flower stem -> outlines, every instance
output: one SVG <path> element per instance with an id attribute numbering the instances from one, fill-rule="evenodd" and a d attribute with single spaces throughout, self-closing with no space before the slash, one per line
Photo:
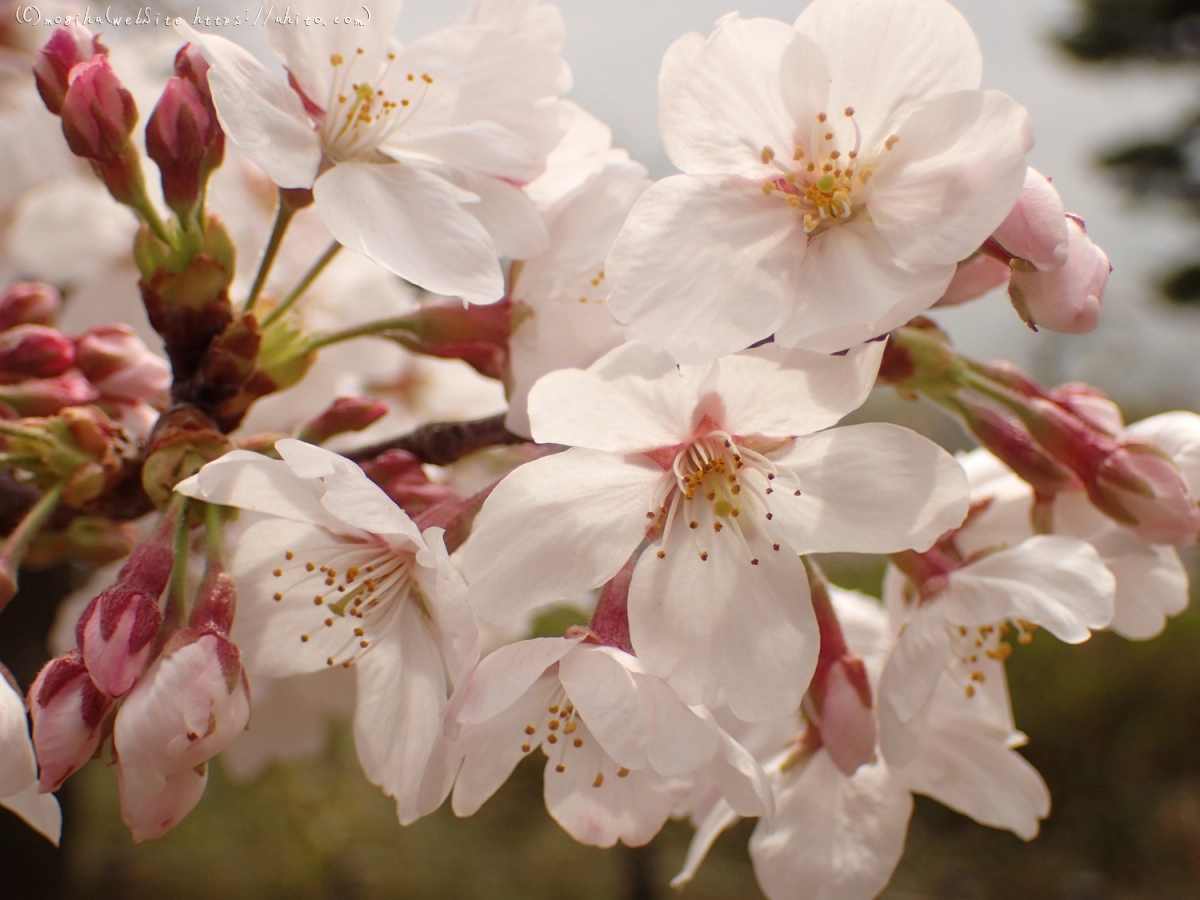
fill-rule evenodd
<path id="1" fill-rule="evenodd" d="M 188 564 L 189 520 L 189 499 L 182 494 L 174 494 L 164 517 L 168 521 L 175 516 L 173 542 L 174 563 L 171 572 L 167 593 L 166 614 L 167 618 L 180 623 L 187 620 L 186 600 L 185 602 Z M 163 632 L 168 634 L 169 630 L 164 628 Z"/>
<path id="2" fill-rule="evenodd" d="M 389 450 L 400 449 L 410 453 L 423 463 L 437 465 L 447 465 L 473 452 L 491 446 L 530 443 L 527 439 L 507 431 L 504 425 L 504 413 L 486 418 L 462 422 L 431 423 L 416 429 L 408 434 L 350 452 L 347 457 L 355 461 L 370 460 Z"/>
<path id="3" fill-rule="evenodd" d="M 297 209 L 285 201 L 281 192 L 272 229 L 261 257 L 255 279 L 242 309 L 243 314 L 251 311 L 263 288 L 291 220 Z"/>
<path id="4" fill-rule="evenodd" d="M 343 246 L 334 240 L 319 259 L 315 261 L 300 281 L 276 307 L 266 316 L 261 324 L 265 328 L 277 320 L 295 303 L 335 257 Z"/>
<path id="5" fill-rule="evenodd" d="M 22 558 L 38 532 L 56 508 L 66 485 L 65 481 L 53 486 L 45 492 L 7 537 L 0 552 L 0 611 L 16 593 L 17 583 L 17 574 Z"/>

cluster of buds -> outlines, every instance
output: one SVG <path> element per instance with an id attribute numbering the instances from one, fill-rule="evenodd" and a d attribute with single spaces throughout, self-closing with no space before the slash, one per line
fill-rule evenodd
<path id="1" fill-rule="evenodd" d="M 179 567 L 187 564 L 174 551 L 180 529 L 187 529 L 184 504 L 176 504 L 164 519 L 157 533 L 135 550 L 118 575 L 115 584 L 93 599 L 77 622 L 75 649 L 47 663 L 31 687 L 28 699 L 42 792 L 53 791 L 99 751 L 103 743 L 112 736 L 123 817 L 137 841 L 158 837 L 179 822 L 197 803 L 206 786 L 206 761 L 227 746 L 246 726 L 249 716 L 249 690 L 238 647 L 228 639 L 237 603 L 233 583 L 221 560 L 219 522 L 211 515 L 207 566 L 186 625 L 182 626 Z M 159 604 L 165 591 L 168 613 Z"/>
<path id="2" fill-rule="evenodd" d="M 961 263 L 939 305 L 958 305 L 1007 283 L 1011 303 L 1024 321 L 1035 331 L 1040 327 L 1060 333 L 1087 333 L 1096 327 L 1111 265 L 1105 252 L 1088 237 L 1082 218 L 1065 212 L 1061 198 L 1048 179 L 1030 167 L 1015 208 L 975 255 Z"/>

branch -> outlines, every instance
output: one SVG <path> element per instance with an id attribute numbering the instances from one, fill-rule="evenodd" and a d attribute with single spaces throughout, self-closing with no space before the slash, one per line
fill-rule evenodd
<path id="1" fill-rule="evenodd" d="M 491 446 L 514 445 L 531 442 L 527 439 L 509 432 L 504 425 L 504 413 L 487 418 L 463 422 L 430 423 L 404 435 L 352 451 L 345 455 L 357 462 L 370 460 L 389 450 L 400 449 L 412 454 L 423 463 L 437 465 L 448 465 L 469 454 Z"/>

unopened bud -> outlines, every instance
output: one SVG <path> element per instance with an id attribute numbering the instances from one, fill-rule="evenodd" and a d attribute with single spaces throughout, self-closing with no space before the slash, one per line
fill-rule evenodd
<path id="1" fill-rule="evenodd" d="M 1184 476 L 1166 453 L 1148 441 L 1128 440 L 1106 458 L 1087 488 L 1092 502 L 1106 514 L 1128 525 L 1140 537 L 1151 544 L 1192 545 L 1200 535 L 1200 510 Z"/>
<path id="2" fill-rule="evenodd" d="M 387 493 L 389 497 L 411 517 L 415 517 L 440 504 L 460 500 L 459 495 L 452 489 L 429 479 L 419 459 L 407 451 L 392 448 L 373 459 L 360 464 L 367 476 Z"/>
<path id="3" fill-rule="evenodd" d="M 147 153 L 160 169 L 163 195 L 167 203 L 181 218 L 186 217 L 199 201 L 204 178 L 204 164 L 214 137 L 220 133 L 220 126 L 207 109 L 201 96 L 192 83 L 176 76 L 170 79 L 147 123 L 145 135 Z"/>
<path id="4" fill-rule="evenodd" d="M 62 374 L 74 364 L 75 358 L 74 346 L 70 339 L 54 329 L 39 325 L 20 325 L 0 333 L 0 376 L 48 378 Z"/>
<path id="5" fill-rule="evenodd" d="M 88 61 L 79 63 L 70 72 L 70 82 L 61 109 L 64 135 L 72 152 L 83 158 L 109 164 L 119 161 L 129 143 L 138 115 L 133 96 L 123 85 L 105 55 L 97 55 Z"/>
<path id="6" fill-rule="evenodd" d="M 331 406 L 317 417 L 303 426 L 297 434 L 298 439 L 310 443 L 319 445 L 337 435 L 363 430 L 387 414 L 388 410 L 387 405 L 381 401 L 368 398 L 348 397 L 336 398 Z"/>
<path id="7" fill-rule="evenodd" d="M 1008 265 L 984 254 L 979 254 L 958 264 L 954 275 L 942 296 L 934 305 L 938 307 L 955 306 L 977 298 L 1007 283 L 1011 271 Z"/>
<path id="8" fill-rule="evenodd" d="M 50 39 L 39 51 L 33 69 L 37 89 L 48 109 L 55 115 L 60 114 L 69 85 L 69 73 L 75 65 L 91 59 L 96 55 L 108 55 L 108 49 L 82 25 L 73 22 L 56 28 Z"/>
<path id="9" fill-rule="evenodd" d="M 78 650 L 73 650 L 66 655 L 53 659 L 42 668 L 29 691 L 28 703 L 32 724 L 33 742 L 40 769 L 39 790 L 44 793 L 57 790 L 67 778 L 93 757 L 103 736 L 103 725 L 114 702 L 96 688 Z"/>
<path id="10" fill-rule="evenodd" d="M 1094 330 L 1098 322 L 1104 293 L 1111 266 L 1105 252 L 1091 241 L 1078 221 L 1068 216 L 1066 221 L 1069 235 L 1068 259 L 1060 268 L 1048 271 L 1027 271 L 1015 266 L 1010 281 L 1010 297 L 1014 307 L 1025 321 L 1035 328 L 1042 327 L 1061 333 L 1085 333 Z"/>
<path id="11" fill-rule="evenodd" d="M 187 770 L 163 778 L 157 789 L 148 789 L 144 779 L 131 777 L 123 762 L 117 759 L 117 779 L 122 819 L 131 830 L 134 842 L 140 842 L 160 837 L 180 822 L 197 804 L 203 795 L 207 781 L 207 766 Z"/>
<path id="12" fill-rule="evenodd" d="M 871 692 L 866 670 L 862 660 L 854 655 L 835 661 L 823 674 L 822 682 L 817 689 L 820 694 L 818 727 L 823 745 L 840 771 L 849 777 L 861 766 L 873 762 L 876 757 L 877 732 Z"/>
<path id="13" fill-rule="evenodd" d="M 66 408 L 92 403 L 100 398 L 100 392 L 76 370 L 71 369 L 53 378 L 32 378 L 13 384 L 0 384 L 0 403 L 9 406 L 19 417 L 31 417 L 50 416 Z"/>
<path id="14" fill-rule="evenodd" d="M 436 300 L 424 303 L 414 312 L 395 320 L 395 328 L 381 331 L 379 335 L 393 340 L 412 351 L 441 358 L 462 359 L 485 376 L 498 379 L 503 378 L 509 357 L 508 343 L 513 327 L 513 302 L 506 299 L 494 304 L 464 306 L 461 302 Z"/>
<path id="15" fill-rule="evenodd" d="M 964 399 L 959 409 L 968 428 L 983 446 L 1034 488 L 1038 495 L 1051 496 L 1060 491 L 1078 487 L 1080 483 L 1071 470 L 1056 461 L 1041 448 L 1024 425 L 999 413 L 987 406 Z"/>
<path id="16" fill-rule="evenodd" d="M 1093 386 L 1082 382 L 1070 382 L 1056 387 L 1049 392 L 1050 398 L 1080 418 L 1110 435 L 1119 434 L 1124 428 L 1124 419 L 1120 408 L 1101 391 Z"/>
<path id="17" fill-rule="evenodd" d="M 168 582 L 175 561 L 171 545 L 173 522 L 169 518 L 155 537 L 138 547 L 118 574 L 116 583 L 94 599 L 81 616 L 76 627 L 76 639 L 86 665 L 97 686 L 110 697 L 120 697 L 128 692 L 149 662 L 163 617 L 157 602 Z"/>
<path id="18" fill-rule="evenodd" d="M 100 392 L 104 398 L 133 402 L 140 401 L 162 407 L 166 402 L 171 379 L 170 367 L 162 358 L 151 352 L 133 329 L 122 324 L 105 324 L 90 329 L 75 340 L 75 363 L 82 373 Z"/>
<path id="19" fill-rule="evenodd" d="M 143 487 L 149 497 L 160 507 L 165 507 L 171 499 L 176 484 L 200 470 L 206 463 L 223 455 L 232 448 L 228 440 L 209 419 L 193 407 L 181 406 L 168 411 L 159 420 L 146 448 L 142 474 Z"/>
<path id="20" fill-rule="evenodd" d="M 1057 191 L 1048 180 L 1034 169 L 1028 167 L 1025 180 L 1016 205 L 993 235 L 1002 246 L 1014 256 L 1026 260 L 1043 272 L 1061 268 L 1068 260 L 1068 237 L 1064 207 Z"/>
<path id="21" fill-rule="evenodd" d="M 62 300 L 58 291 L 50 285 L 36 282 L 23 282 L 12 285 L 0 297 L 0 332 L 22 324 L 53 325 L 62 307 Z"/>

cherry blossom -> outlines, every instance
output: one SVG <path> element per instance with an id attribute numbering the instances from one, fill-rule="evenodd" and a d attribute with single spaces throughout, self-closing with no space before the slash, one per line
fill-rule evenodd
<path id="1" fill-rule="evenodd" d="M 535 209 L 517 186 L 537 176 L 561 132 L 555 97 L 570 84 L 560 56 L 547 45 L 477 24 L 456 24 L 403 47 L 391 37 L 401 4 L 393 0 L 372 9 L 373 20 L 367 28 L 302 28 L 266 23 L 267 41 L 288 70 L 286 83 L 231 40 L 179 25 L 181 32 L 201 47 L 212 66 L 209 77 L 218 116 L 230 139 L 284 188 L 313 188 L 317 210 L 337 240 L 423 288 L 478 303 L 496 302 L 505 292 L 497 256 L 524 258 L 543 250 L 547 238 Z M 319 5 L 320 15 L 361 14 L 360 6 L 343 0 Z"/>
<path id="2" fill-rule="evenodd" d="M 772 334 L 781 344 L 829 352 L 845 348 L 902 324 L 940 298 L 958 263 L 975 251 L 1011 211 L 1022 187 L 1032 140 L 1026 111 L 1003 93 L 979 90 L 981 63 L 978 45 L 963 16 L 942 0 L 815 0 L 791 27 L 774 20 L 724 17 L 709 38 L 688 34 L 669 48 L 660 76 L 660 128 L 667 153 L 684 174 L 654 184 L 635 207 L 608 260 L 614 314 L 629 325 L 626 336 L 669 351 L 680 361 L 697 362 L 742 348 Z"/>
<path id="3" fill-rule="evenodd" d="M 837 550 L 878 552 L 926 546 L 965 515 L 965 479 L 952 458 L 924 438 L 891 425 L 869 424 L 822 431 L 861 403 L 873 383 L 882 347 L 875 343 L 832 358 L 771 345 L 704 365 L 675 367 L 668 356 L 631 344 L 609 353 L 588 370 L 564 370 L 542 377 L 529 396 L 534 439 L 574 448 L 524 465 L 506 478 L 486 500 L 463 558 L 473 606 L 483 617 L 502 622 L 532 608 L 598 587 L 616 574 L 647 537 L 651 542 L 637 563 L 629 593 L 629 621 L 633 647 L 648 672 L 666 678 L 685 703 L 716 706 L 720 690 L 737 716 L 756 721 L 795 710 L 815 668 L 817 630 L 798 554 Z"/>
<path id="4" fill-rule="evenodd" d="M 280 678 L 339 666 L 358 670 L 354 732 L 359 758 L 368 777 L 396 800 L 401 820 L 410 821 L 425 762 L 440 731 L 442 710 L 452 682 L 458 682 L 478 656 L 478 636 L 462 583 L 446 553 L 440 528 L 422 532 L 356 465 L 330 452 L 291 439 L 276 443 L 282 462 L 242 450 L 229 453 L 177 487 L 185 495 L 264 514 L 240 535 L 231 565 L 242 599 L 232 635 L 243 652 L 248 673 Z"/>

